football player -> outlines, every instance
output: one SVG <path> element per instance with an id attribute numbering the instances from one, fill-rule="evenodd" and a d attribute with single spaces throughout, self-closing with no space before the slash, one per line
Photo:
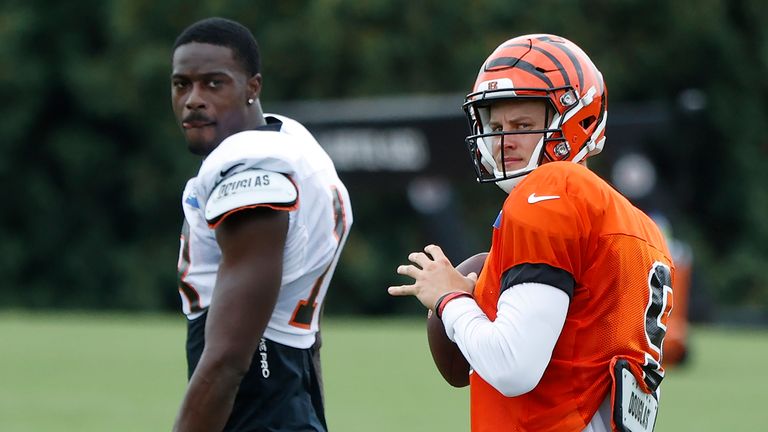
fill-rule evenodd
<path id="1" fill-rule="evenodd" d="M 249 30 L 237 22 L 214 17 L 192 24 L 179 35 L 174 44 L 172 60 L 171 95 L 173 109 L 190 151 L 204 158 L 198 174 L 187 182 L 182 198 L 184 221 L 178 267 L 180 296 L 188 322 L 187 353 L 189 384 L 175 423 L 175 431 L 326 431 L 318 351 L 319 316 L 329 283 L 353 220 L 348 193 L 328 156 L 303 126 L 290 118 L 262 112 L 259 100 L 262 83 L 258 45 Z"/>
<path id="2" fill-rule="evenodd" d="M 624 430 L 649 431 L 654 427 L 658 405 L 658 390 L 663 377 L 662 347 L 672 303 L 673 263 L 661 232 L 652 220 L 586 167 L 586 159 L 602 151 L 607 117 L 607 92 L 602 75 L 587 55 L 576 44 L 556 35 L 534 34 L 509 39 L 494 50 L 481 67 L 473 90 L 463 105 L 472 130 L 466 141 L 480 182 L 496 182 L 508 195 L 493 226 L 492 244 L 478 277 L 474 272 L 467 277 L 453 267 L 439 247 L 432 244 L 407 256 L 411 264 L 398 266 L 397 273 L 414 278 L 411 284 L 389 287 L 391 295 L 414 295 L 442 321 L 442 326 L 430 326 L 430 333 L 438 331 L 455 343 L 465 359 L 471 396 L 471 425 L 473 431 L 553 431 L 564 432 Z"/>

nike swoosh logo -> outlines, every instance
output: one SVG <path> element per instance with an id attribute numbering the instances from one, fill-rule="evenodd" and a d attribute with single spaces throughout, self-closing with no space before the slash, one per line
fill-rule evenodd
<path id="1" fill-rule="evenodd" d="M 238 163 L 234 165 L 233 165 L 225 170 L 221 170 L 220 172 L 220 176 L 222 177 L 226 177 L 233 169 L 241 165 L 244 165 L 244 163 Z"/>
<path id="2" fill-rule="evenodd" d="M 537 197 L 535 193 L 532 193 L 528 198 L 527 200 L 529 204 L 533 204 L 542 201 L 556 199 L 560 198 L 560 196 L 552 195 L 548 195 L 538 196 Z"/>

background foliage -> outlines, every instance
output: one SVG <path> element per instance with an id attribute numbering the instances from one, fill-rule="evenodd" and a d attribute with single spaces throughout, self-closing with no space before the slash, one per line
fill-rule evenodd
<path id="1" fill-rule="evenodd" d="M 768 112 L 768 9 L 762 0 L 630 0 L 614 1 L 424 0 L 216 1 L 83 0 L 66 2 L 4 0 L 0 5 L 0 175 L 4 193 L 0 224 L 0 307 L 143 309 L 176 309 L 175 266 L 181 216 L 178 196 L 186 179 L 194 174 L 199 161 L 187 153 L 171 114 L 169 99 L 170 47 L 176 35 L 190 22 L 212 15 L 234 18 L 249 26 L 260 41 L 264 60 L 264 106 L 281 101 L 409 94 L 465 93 L 471 86 L 480 63 L 499 42 L 520 33 L 552 32 L 574 40 L 588 52 L 607 78 L 611 103 L 660 103 L 674 114 L 673 126 L 664 140 L 649 144 L 648 151 L 662 173 L 676 234 L 694 245 L 701 284 L 721 304 L 751 307 L 764 312 L 768 299 L 768 172 L 766 168 Z M 331 301 L 330 310 L 386 312 L 396 307 L 389 303 L 377 308 L 389 275 L 408 250 L 421 247 L 415 227 L 396 207 L 358 213 L 380 219 L 370 224 L 381 228 L 389 217 L 401 216 L 393 230 L 376 233 L 360 223 L 340 266 L 336 284 L 350 296 Z M 703 91 L 706 107 L 695 114 L 679 109 L 679 96 L 691 88 Z M 375 208 L 377 195 L 354 197 L 355 208 Z M 477 245 L 487 244 L 487 234 L 478 234 Z"/>

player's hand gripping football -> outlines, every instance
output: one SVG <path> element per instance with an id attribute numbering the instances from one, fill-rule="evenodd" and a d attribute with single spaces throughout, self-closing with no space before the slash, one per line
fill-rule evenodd
<path id="1" fill-rule="evenodd" d="M 477 273 L 470 273 L 465 277 L 455 269 L 443 252 L 441 248 L 435 245 L 429 245 L 424 248 L 424 252 L 412 252 L 407 259 L 414 264 L 398 266 L 396 273 L 414 278 L 414 283 L 409 285 L 391 286 L 388 289 L 389 294 L 395 296 L 414 295 L 426 307 L 433 310 L 438 299 L 443 295 L 451 292 L 462 291 L 472 294 L 477 280 Z"/>

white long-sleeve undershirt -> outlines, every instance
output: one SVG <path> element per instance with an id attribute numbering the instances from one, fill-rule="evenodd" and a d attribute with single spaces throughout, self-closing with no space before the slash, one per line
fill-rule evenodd
<path id="1" fill-rule="evenodd" d="M 523 283 L 505 290 L 499 298 L 496 321 L 490 321 L 472 298 L 460 298 L 450 301 L 441 313 L 447 336 L 457 344 L 474 371 L 506 397 L 517 396 L 531 391 L 540 381 L 564 324 L 570 298 L 565 292 L 549 285 L 537 283 Z"/>
<path id="2" fill-rule="evenodd" d="M 508 397 L 518 396 L 533 390 L 538 384 L 551 358 L 552 352 L 564 325 L 570 301 L 568 295 L 563 291 L 550 285 L 538 283 L 524 283 L 513 286 L 502 293 L 498 301 L 497 318 L 491 322 L 473 299 L 464 297 L 457 298 L 447 303 L 442 312 L 442 320 L 448 337 L 456 343 L 474 371 L 498 391 Z M 605 402 L 584 431 L 602 432 L 610 430 L 610 411 Z"/>

